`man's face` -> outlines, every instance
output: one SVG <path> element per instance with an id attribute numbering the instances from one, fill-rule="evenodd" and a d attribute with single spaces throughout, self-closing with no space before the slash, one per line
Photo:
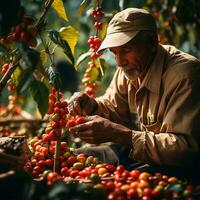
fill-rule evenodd
<path id="1" fill-rule="evenodd" d="M 148 50 L 145 47 L 132 42 L 133 43 L 128 43 L 124 45 L 117 47 L 110 48 L 110 51 L 114 53 L 115 57 L 118 67 L 122 68 L 127 78 L 131 80 L 135 80 L 139 77 L 143 77 L 147 69 L 149 63 L 150 57 Z"/>

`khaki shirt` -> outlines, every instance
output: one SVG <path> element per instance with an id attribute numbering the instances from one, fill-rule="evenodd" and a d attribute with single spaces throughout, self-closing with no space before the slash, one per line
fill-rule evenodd
<path id="1" fill-rule="evenodd" d="M 181 51 L 172 46 L 166 45 L 159 45 L 156 56 L 141 84 L 139 86 L 138 81 L 131 81 L 127 79 L 121 69 L 117 69 L 112 81 L 105 94 L 97 99 L 99 107 L 95 113 L 111 120 L 114 122 L 122 124 L 132 129 L 132 156 L 135 160 L 150 164 L 173 165 L 185 165 L 193 163 L 199 155 L 200 133 L 200 62 L 196 58 Z M 135 124 L 136 115 L 138 118 L 140 129 L 137 131 Z"/>

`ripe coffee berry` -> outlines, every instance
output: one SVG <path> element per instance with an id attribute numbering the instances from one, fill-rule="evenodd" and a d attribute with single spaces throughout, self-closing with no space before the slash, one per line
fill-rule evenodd
<path id="1" fill-rule="evenodd" d="M 78 117 L 75 122 L 76 125 L 78 125 L 86 122 L 86 119 L 83 117 Z"/>
<path id="2" fill-rule="evenodd" d="M 66 122 L 66 127 L 69 128 L 75 126 L 76 124 L 75 120 L 68 120 L 67 124 Z"/>

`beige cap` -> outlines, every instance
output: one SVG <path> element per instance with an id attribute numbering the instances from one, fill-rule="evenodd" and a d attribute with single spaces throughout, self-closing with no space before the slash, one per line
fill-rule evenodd
<path id="1" fill-rule="evenodd" d="M 103 50 L 107 48 L 115 47 L 120 46 L 125 44 L 135 37 L 139 31 L 144 30 L 149 30 L 156 31 L 156 24 L 155 20 L 151 14 L 145 10 L 144 9 L 132 8 L 128 8 L 118 13 L 113 17 L 109 23 L 107 30 L 106 36 L 98 50 L 99 51 Z"/>

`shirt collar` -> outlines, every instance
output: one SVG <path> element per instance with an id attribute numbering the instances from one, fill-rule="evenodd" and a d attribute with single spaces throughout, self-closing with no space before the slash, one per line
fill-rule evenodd
<path id="1" fill-rule="evenodd" d="M 160 93 L 161 82 L 162 78 L 162 74 L 164 66 L 164 47 L 161 47 L 163 46 L 159 44 L 158 47 L 158 49 L 155 57 L 152 63 L 149 68 L 149 69 L 142 82 L 140 88 L 145 87 L 152 92 L 158 94 Z"/>

